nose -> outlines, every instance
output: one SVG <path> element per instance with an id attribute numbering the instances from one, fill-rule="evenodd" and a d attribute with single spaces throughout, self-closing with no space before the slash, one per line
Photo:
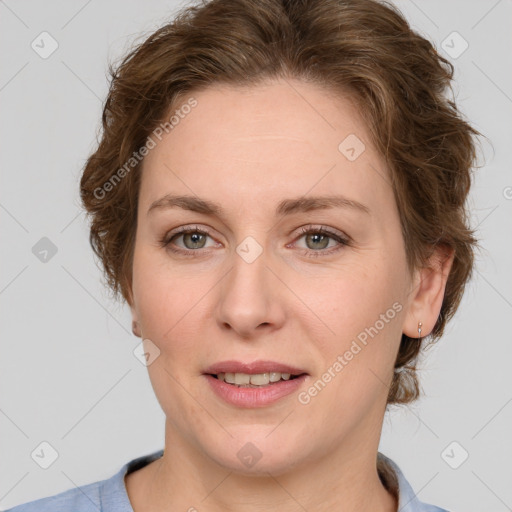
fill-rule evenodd
<path id="1" fill-rule="evenodd" d="M 217 302 L 216 319 L 222 331 L 231 330 L 243 339 L 253 339 L 264 332 L 268 333 L 280 328 L 285 321 L 284 286 L 277 277 L 278 273 L 272 266 L 271 259 L 264 250 L 253 262 L 242 252 L 234 252 L 232 258 L 233 264 L 218 288 L 217 292 L 219 296 Z"/>

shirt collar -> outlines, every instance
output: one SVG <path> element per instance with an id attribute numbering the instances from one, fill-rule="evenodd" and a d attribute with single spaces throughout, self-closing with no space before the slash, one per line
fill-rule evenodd
<path id="1" fill-rule="evenodd" d="M 398 466 L 394 461 L 378 451 L 377 458 L 377 468 L 379 476 L 386 489 L 393 493 L 398 500 L 398 512 L 429 512 L 433 510 L 430 506 L 419 501 L 411 486 Z M 126 464 L 113 476 L 104 482 L 104 493 L 101 493 L 102 499 L 102 510 L 110 510 L 109 505 L 110 503 L 118 505 L 116 510 L 124 512 L 133 512 L 127 493 L 124 478 L 129 473 L 139 469 L 163 456 L 164 449 L 161 449 L 153 453 L 136 458 Z M 442 512 L 442 509 L 436 507 L 435 510 Z"/>
<path id="2" fill-rule="evenodd" d="M 387 490 L 393 493 L 398 500 L 398 512 L 446 512 L 443 509 L 426 504 L 420 501 L 397 464 L 391 459 L 378 451 L 377 463 L 377 467 L 380 478 Z"/>

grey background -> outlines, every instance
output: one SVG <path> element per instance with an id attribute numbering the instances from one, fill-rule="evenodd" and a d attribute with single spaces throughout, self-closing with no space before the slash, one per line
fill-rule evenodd
<path id="1" fill-rule="evenodd" d="M 0 507 L 4 508 L 112 476 L 128 460 L 164 447 L 164 416 L 153 393 L 145 368 L 132 354 L 141 339 L 132 336 L 129 309 L 110 302 L 88 242 L 87 224 L 79 206 L 78 181 L 86 157 L 95 146 L 103 99 L 107 92 L 107 61 L 124 53 L 139 36 L 148 35 L 174 13 L 179 4 L 169 1 L 27 1 L 0 0 L 0 68 L 1 136 L 0 218 L 1 224 L 0 311 L 2 329 L 0 367 Z M 472 219 L 485 250 L 477 255 L 477 267 L 462 304 L 440 343 L 429 352 L 420 371 L 425 396 L 411 406 L 393 409 L 385 418 L 380 450 L 397 462 L 422 500 L 457 511 L 512 510 L 511 464 L 512 387 L 509 368 L 512 354 L 512 257 L 512 146 L 511 1 L 396 1 L 414 27 L 438 46 L 455 30 L 470 44 L 463 54 L 450 60 L 455 64 L 457 103 L 469 119 L 493 144 L 483 141 L 480 168 L 471 197 Z M 51 444 L 60 455 L 48 469 L 41 469 L 30 456 L 43 440 Z M 30 47 L 43 30 L 49 32 L 60 47 L 45 60 Z M 458 469 L 452 469 L 440 454 L 454 440 L 470 454 Z M 57 247 L 57 253 L 43 264 L 31 250 L 45 236 Z M 462 452 L 458 446 L 450 455 L 456 461 Z"/>

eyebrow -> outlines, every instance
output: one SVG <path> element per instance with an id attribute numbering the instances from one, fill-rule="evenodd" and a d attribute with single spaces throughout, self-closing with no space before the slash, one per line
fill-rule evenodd
<path id="1" fill-rule="evenodd" d="M 296 213 L 325 209 L 338 208 L 352 209 L 367 214 L 371 214 L 369 208 L 365 205 L 359 202 L 340 195 L 329 195 L 325 196 L 314 196 L 294 198 L 282 200 L 278 205 L 275 212 L 276 216 L 282 217 Z M 158 209 L 179 208 L 204 214 L 218 216 L 220 219 L 226 213 L 220 204 L 208 200 L 202 199 L 196 196 L 168 194 L 153 202 L 150 206 L 147 214 Z"/>

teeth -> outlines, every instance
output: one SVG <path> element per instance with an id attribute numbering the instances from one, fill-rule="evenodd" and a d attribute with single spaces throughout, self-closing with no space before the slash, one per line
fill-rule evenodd
<path id="1" fill-rule="evenodd" d="M 269 373 L 262 373 L 264 374 L 259 374 L 251 375 L 250 378 L 250 383 L 254 385 L 268 385 L 270 381 L 269 377 Z"/>
<path id="2" fill-rule="evenodd" d="M 219 380 L 240 386 L 265 386 L 271 383 L 277 382 L 282 379 L 285 380 L 289 380 L 292 374 L 286 373 L 274 372 L 258 374 L 232 373 L 226 372 L 228 373 L 219 373 L 217 376 Z"/>
<path id="3" fill-rule="evenodd" d="M 234 383 L 237 385 L 245 385 L 249 384 L 251 379 L 250 375 L 241 373 L 235 373 L 234 376 Z"/>

